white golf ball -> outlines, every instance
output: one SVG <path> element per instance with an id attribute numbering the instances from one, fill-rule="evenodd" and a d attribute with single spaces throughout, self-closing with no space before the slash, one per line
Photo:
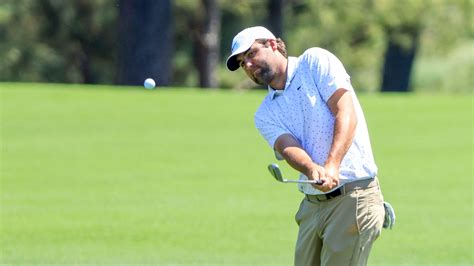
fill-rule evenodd
<path id="1" fill-rule="evenodd" d="M 147 78 L 144 82 L 144 87 L 147 89 L 154 89 L 156 84 L 154 80 L 151 78 Z"/>

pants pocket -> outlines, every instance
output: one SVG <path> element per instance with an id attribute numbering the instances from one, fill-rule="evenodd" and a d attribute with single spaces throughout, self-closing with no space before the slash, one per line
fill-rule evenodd
<path id="1" fill-rule="evenodd" d="M 298 210 L 295 215 L 295 220 L 298 225 L 300 225 L 302 220 L 303 220 L 304 210 L 304 203 L 306 199 L 304 197 L 300 204 Z"/>
<path id="2" fill-rule="evenodd" d="M 369 230 L 376 230 L 376 236 L 378 236 L 383 224 L 384 214 L 383 199 L 380 191 L 378 187 L 374 187 L 368 189 L 356 191 L 357 197 L 356 218 L 357 226 L 359 234 L 360 234 Z"/>

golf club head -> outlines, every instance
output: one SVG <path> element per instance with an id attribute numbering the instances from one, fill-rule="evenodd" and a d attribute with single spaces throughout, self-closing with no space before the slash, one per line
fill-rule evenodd
<path id="1" fill-rule="evenodd" d="M 285 182 L 285 181 L 282 176 L 281 171 L 278 165 L 276 164 L 270 164 L 269 166 L 268 164 L 268 169 L 272 175 L 277 181 L 281 182 Z"/>

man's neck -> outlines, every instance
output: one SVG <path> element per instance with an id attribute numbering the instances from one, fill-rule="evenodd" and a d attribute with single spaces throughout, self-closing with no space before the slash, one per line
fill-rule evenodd
<path id="1" fill-rule="evenodd" d="M 285 87 L 287 78 L 288 68 L 288 59 L 284 57 L 282 57 L 282 61 L 281 59 L 279 66 L 278 64 L 277 72 L 274 79 L 269 85 L 274 89 L 279 90 L 283 90 Z"/>

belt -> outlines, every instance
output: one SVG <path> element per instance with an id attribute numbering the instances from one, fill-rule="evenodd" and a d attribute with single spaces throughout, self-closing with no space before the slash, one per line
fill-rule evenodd
<path id="1" fill-rule="evenodd" d="M 352 182 L 344 184 L 335 190 L 325 194 L 319 194 L 313 195 L 305 194 L 306 197 L 308 201 L 313 202 L 317 202 L 326 201 L 337 197 L 341 195 L 345 195 L 347 193 L 356 189 L 361 189 L 368 188 L 376 186 L 378 186 L 378 182 L 376 177 L 374 178 L 366 179 Z"/>

